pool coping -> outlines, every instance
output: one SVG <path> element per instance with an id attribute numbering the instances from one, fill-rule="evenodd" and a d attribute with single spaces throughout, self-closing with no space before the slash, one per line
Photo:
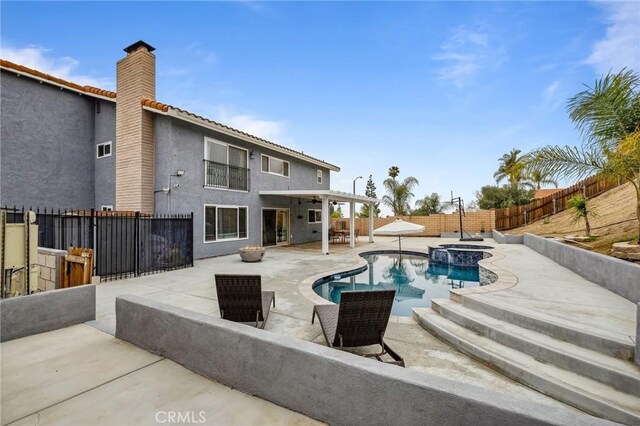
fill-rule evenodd
<path id="1" fill-rule="evenodd" d="M 518 277 L 506 270 L 496 265 L 495 262 L 505 258 L 504 254 L 497 251 L 489 253 L 491 256 L 478 261 L 478 267 L 489 271 L 495 274 L 498 278 L 493 283 L 486 285 L 477 287 L 461 289 L 453 289 L 449 290 L 451 300 L 458 302 L 462 302 L 463 297 L 478 294 L 485 294 L 508 289 L 514 287 L 518 282 Z"/>
<path id="2" fill-rule="evenodd" d="M 489 257 L 483 259 L 478 262 L 478 266 L 494 273 L 497 277 L 496 281 L 490 284 L 477 287 L 461 289 L 449 289 L 449 298 L 457 302 L 462 302 L 462 297 L 477 294 L 483 294 L 508 289 L 516 285 L 518 281 L 517 277 L 511 273 L 494 264 L 494 262 L 503 259 L 505 255 L 499 252 L 491 252 Z M 368 263 L 364 258 L 360 256 L 362 253 L 375 252 L 397 252 L 397 250 L 372 250 L 361 252 L 355 255 L 350 256 L 354 261 L 353 265 L 318 273 L 306 278 L 298 284 L 298 291 L 315 305 L 334 305 L 334 303 L 319 296 L 313 289 L 313 284 L 318 280 L 329 275 L 345 273 L 368 265 Z M 389 322 L 409 324 L 417 324 L 417 321 L 410 317 L 391 315 Z M 428 259 L 428 254 L 413 250 L 406 252 L 416 254 L 425 255 Z"/>

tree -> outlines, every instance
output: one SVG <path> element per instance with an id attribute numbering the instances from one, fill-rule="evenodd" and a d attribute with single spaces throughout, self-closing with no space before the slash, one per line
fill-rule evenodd
<path id="1" fill-rule="evenodd" d="M 557 181 L 553 180 L 549 173 L 545 173 L 537 169 L 533 169 L 528 173 L 526 178 L 528 182 L 526 183 L 536 189 L 540 190 L 542 185 L 553 184 L 557 189 L 558 185 Z"/>
<path id="2" fill-rule="evenodd" d="M 515 184 L 508 185 L 503 185 L 502 187 L 491 185 L 483 186 L 476 194 L 476 204 L 481 209 L 505 208 L 520 205 L 526 204 L 532 200 L 533 196 L 533 190 L 524 188 Z"/>
<path id="3" fill-rule="evenodd" d="M 376 191 L 376 187 L 374 183 L 371 175 L 370 175 L 367 182 L 365 192 L 365 196 L 373 198 L 377 198 Z M 365 203 L 362 207 L 361 211 L 358 215 L 358 217 L 367 218 L 369 217 L 369 205 Z M 380 213 L 379 203 L 375 203 L 374 206 L 373 217 L 378 217 Z"/>
<path id="4" fill-rule="evenodd" d="M 416 209 L 411 212 L 412 215 L 425 216 L 432 214 L 437 214 L 443 212 L 444 208 L 440 200 L 440 196 L 436 193 L 432 193 L 431 195 L 427 195 L 423 198 L 416 201 L 415 205 Z"/>
<path id="5" fill-rule="evenodd" d="M 577 179 L 593 174 L 605 178 L 625 180 L 633 185 L 636 195 L 636 214 L 638 221 L 638 234 L 637 241 L 640 245 L 640 74 L 624 69 L 616 74 L 609 73 L 596 81 L 593 87 L 589 87 L 569 99 L 567 108 L 571 119 L 583 135 L 584 139 L 581 148 L 568 146 L 548 146 L 535 150 L 527 156 L 527 169 L 536 169 L 555 177 Z"/>
<path id="6" fill-rule="evenodd" d="M 518 184 L 525 179 L 523 172 L 525 165 L 523 159 L 524 156 L 520 156 L 521 150 L 514 148 L 510 152 L 505 154 L 499 159 L 499 169 L 493 174 L 498 184 L 506 177 L 511 184 Z"/>
<path id="7" fill-rule="evenodd" d="M 383 183 L 387 192 L 387 195 L 383 196 L 382 201 L 392 209 L 394 216 L 408 215 L 411 210 L 410 205 L 410 199 L 415 195 L 411 192 L 419 183 L 415 177 L 409 176 L 399 183 L 396 179 L 400 172 L 398 167 L 394 166 L 389 169 L 389 176 Z"/>
<path id="8" fill-rule="evenodd" d="M 341 209 L 341 206 L 338 206 L 337 209 L 336 209 L 330 213 L 331 218 L 337 219 L 342 218 L 343 218 L 343 213 Z"/>
<path id="9" fill-rule="evenodd" d="M 567 205 L 570 210 L 573 214 L 573 222 L 576 223 L 582 219 L 585 221 L 586 233 L 586 237 L 591 237 L 591 229 L 589 221 L 589 216 L 595 215 L 588 208 L 588 202 L 587 198 L 580 194 L 574 196 L 568 201 Z"/>

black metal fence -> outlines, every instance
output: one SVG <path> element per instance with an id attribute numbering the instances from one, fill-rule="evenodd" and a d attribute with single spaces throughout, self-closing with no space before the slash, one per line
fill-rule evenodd
<path id="1" fill-rule="evenodd" d="M 38 227 L 38 246 L 66 250 L 69 246 L 94 249 L 94 275 L 100 276 L 103 281 L 148 274 L 193 266 L 193 214 L 183 215 L 146 215 L 139 212 L 118 212 L 112 211 L 35 209 Z M 7 212 L 7 222 L 22 222 L 25 208 L 4 208 Z"/>

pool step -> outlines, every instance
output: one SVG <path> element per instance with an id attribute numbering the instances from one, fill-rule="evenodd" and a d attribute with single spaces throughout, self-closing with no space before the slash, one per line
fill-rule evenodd
<path id="1" fill-rule="evenodd" d="M 572 344 L 492 317 L 464 306 L 448 299 L 432 299 L 432 308 L 445 318 L 490 339 L 541 360 L 634 395 L 640 397 L 640 368 L 633 363 Z"/>
<path id="2" fill-rule="evenodd" d="M 631 337 L 623 334 L 615 334 L 610 331 L 600 330 L 595 327 L 582 324 L 575 322 L 571 323 L 521 307 L 515 308 L 496 301 L 488 297 L 480 295 L 464 295 L 460 301 L 464 306 L 492 317 L 536 332 L 545 334 L 554 338 L 564 341 L 611 356 L 626 360 L 633 360 L 635 345 Z"/>
<path id="3" fill-rule="evenodd" d="M 462 352 L 499 371 L 507 376 L 543 393 L 598 417 L 626 424 L 640 424 L 640 398 L 607 385 L 548 363 L 542 360 L 497 342 L 474 331 L 464 327 L 442 316 L 431 308 L 414 308 L 414 317 L 423 328 Z"/>

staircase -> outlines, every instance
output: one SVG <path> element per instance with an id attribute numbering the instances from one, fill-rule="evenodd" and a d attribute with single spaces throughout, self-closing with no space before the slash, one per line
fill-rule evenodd
<path id="1" fill-rule="evenodd" d="M 521 308 L 516 308 L 491 301 L 490 297 L 478 295 L 465 295 L 456 299 L 460 302 L 448 299 L 432 299 L 432 308 L 414 308 L 414 317 L 424 329 L 466 354 L 509 377 L 551 397 L 580 409 L 595 416 L 626 424 L 640 425 L 640 368 L 632 362 L 635 344 L 628 336 L 619 335 L 574 323 L 561 322 Z"/>

